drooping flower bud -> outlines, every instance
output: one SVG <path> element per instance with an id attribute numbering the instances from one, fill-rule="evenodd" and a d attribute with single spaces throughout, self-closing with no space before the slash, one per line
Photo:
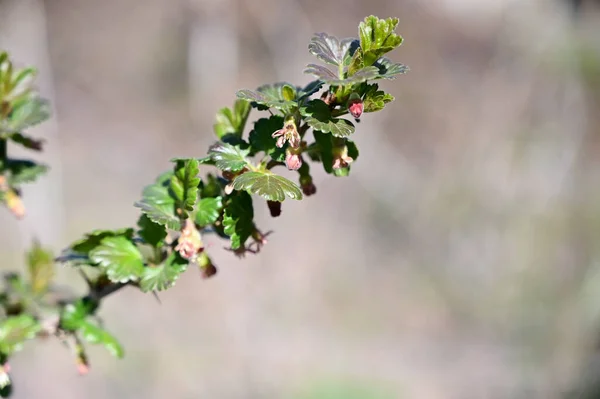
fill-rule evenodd
<path id="1" fill-rule="evenodd" d="M 363 113 L 364 107 L 363 101 L 357 93 L 353 92 L 350 96 L 347 105 L 348 110 L 352 116 L 356 119 L 359 119 Z"/>
<path id="2" fill-rule="evenodd" d="M 190 260 L 194 260 L 198 254 L 204 249 L 200 233 L 191 219 L 187 219 L 184 227 L 178 240 L 178 244 L 175 248 L 184 259 Z"/>
<path id="3" fill-rule="evenodd" d="M 301 188 L 304 194 L 304 195 L 308 196 L 313 195 L 316 193 L 317 189 L 312 180 L 312 178 L 308 177 L 306 178 L 301 178 L 300 181 Z"/>
<path id="4" fill-rule="evenodd" d="M 302 159 L 300 155 L 294 151 L 289 148 L 286 151 L 286 160 L 285 158 L 286 165 L 289 170 L 298 170 L 302 165 Z"/>
<path id="5" fill-rule="evenodd" d="M 217 269 L 210 258 L 206 253 L 202 253 L 198 258 L 197 262 L 201 272 L 202 278 L 206 279 L 211 277 L 217 274 Z"/>
<path id="6" fill-rule="evenodd" d="M 281 205 L 282 203 L 278 201 L 267 201 L 267 203 L 270 213 L 272 217 L 277 217 L 281 215 Z"/>
<path id="7" fill-rule="evenodd" d="M 334 150 L 334 160 L 332 165 L 333 169 L 339 169 L 344 168 L 354 161 L 353 157 L 348 156 L 348 149 L 346 145 L 344 147 Z"/>
<path id="8" fill-rule="evenodd" d="M 276 144 L 277 148 L 282 148 L 287 140 L 292 148 L 297 148 L 300 146 L 301 138 L 297 130 L 295 120 L 293 116 L 291 116 L 286 119 L 283 128 L 278 130 L 272 134 L 272 138 L 278 138 Z"/>

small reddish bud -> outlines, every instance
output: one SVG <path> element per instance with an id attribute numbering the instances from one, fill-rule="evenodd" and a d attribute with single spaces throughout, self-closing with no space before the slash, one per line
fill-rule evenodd
<path id="1" fill-rule="evenodd" d="M 282 203 L 278 201 L 267 201 L 267 203 L 270 213 L 272 217 L 276 217 L 280 216 L 281 212 L 281 207 Z"/>
<path id="2" fill-rule="evenodd" d="M 184 259 L 193 260 L 204 248 L 201 238 L 200 233 L 196 227 L 194 222 L 189 219 L 187 219 L 184 227 L 178 240 L 178 244 L 175 248 Z"/>
<path id="3" fill-rule="evenodd" d="M 304 195 L 309 196 L 316 194 L 317 189 L 313 182 L 309 182 L 311 183 L 303 184 L 301 187 L 304 194 Z"/>
<path id="4" fill-rule="evenodd" d="M 287 168 L 290 170 L 299 170 L 302 165 L 302 159 L 300 155 L 288 150 L 287 152 L 286 150 L 286 160 L 285 160 Z"/>
<path id="5" fill-rule="evenodd" d="M 364 110 L 364 104 L 360 97 L 359 97 L 357 93 L 352 93 L 349 98 L 347 106 L 348 110 L 352 116 L 356 119 L 360 118 Z"/>

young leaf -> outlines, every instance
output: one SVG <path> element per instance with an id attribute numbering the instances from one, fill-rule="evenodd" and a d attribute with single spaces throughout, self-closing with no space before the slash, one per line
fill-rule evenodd
<path id="1" fill-rule="evenodd" d="M 93 314 L 97 309 L 99 305 L 97 301 L 91 300 L 84 298 L 71 303 L 66 304 L 63 308 L 60 315 L 60 328 L 67 331 L 77 331 L 89 315 Z"/>
<path id="2" fill-rule="evenodd" d="M 69 262 L 75 265 L 82 264 L 86 264 L 95 265 L 91 259 L 89 259 L 89 253 L 100 244 L 103 239 L 107 237 L 112 237 L 123 236 L 130 240 L 133 236 L 133 229 L 129 228 L 123 228 L 125 229 L 111 230 L 95 230 L 86 234 L 83 238 L 74 242 L 57 257 L 55 261 L 62 262 Z"/>
<path id="3" fill-rule="evenodd" d="M 373 65 L 379 69 L 379 78 L 391 79 L 395 79 L 397 75 L 406 73 L 410 70 L 408 66 L 398 63 L 394 63 L 386 57 L 382 57 Z"/>
<path id="4" fill-rule="evenodd" d="M 113 282 L 117 282 L 124 283 L 130 281 L 137 281 L 144 271 L 144 264 L 142 255 L 133 243 L 125 237 L 108 237 L 102 240 L 101 244 L 90 252 L 90 259 L 106 269 L 107 276 Z"/>
<path id="5" fill-rule="evenodd" d="M 296 89 L 288 83 L 281 82 L 273 84 L 260 86 L 256 91 L 249 90 L 247 89 L 239 90 L 236 94 L 238 98 L 254 104 L 262 105 L 263 109 L 274 108 L 287 113 L 296 106 L 296 101 L 293 100 L 296 98 Z M 293 90 L 293 95 L 289 92 Z M 286 94 L 284 97 L 284 90 Z"/>
<path id="6" fill-rule="evenodd" d="M 25 129 L 42 123 L 50 117 L 50 106 L 48 101 L 38 97 L 26 98 L 13 104 L 13 108 L 7 123 L 6 130 L 10 132 L 19 132 Z"/>
<path id="7" fill-rule="evenodd" d="M 43 164 L 39 164 L 33 161 L 20 159 L 7 159 L 4 168 L 9 172 L 7 180 L 10 185 L 17 186 L 21 184 L 28 183 L 35 181 L 38 177 L 47 172 L 48 166 Z"/>
<path id="8" fill-rule="evenodd" d="M 321 100 L 316 99 L 309 102 L 306 107 L 301 107 L 300 112 L 306 119 L 306 123 L 314 129 L 326 133 L 330 133 L 334 136 L 339 137 L 347 137 L 354 133 L 355 129 L 354 125 L 349 121 L 345 119 L 337 118 L 332 117 L 329 107 Z"/>
<path id="9" fill-rule="evenodd" d="M 352 46 L 355 50 L 358 46 L 358 40 L 353 38 L 347 38 L 340 40 L 334 36 L 331 36 L 326 33 L 317 33 L 311 40 L 309 44 L 309 52 L 324 62 L 336 66 L 344 65 L 346 61 L 352 55 L 347 53 L 349 53 Z"/>
<path id="10" fill-rule="evenodd" d="M 214 161 L 216 165 L 220 170 L 237 172 L 249 165 L 249 161 L 246 158 L 250 152 L 250 150 L 245 150 L 238 148 L 226 143 L 218 143 L 210 147 L 209 154 Z"/>
<path id="11" fill-rule="evenodd" d="M 327 68 L 320 65 L 313 64 L 309 64 L 304 71 L 304 73 L 313 75 L 325 83 L 335 86 L 342 86 L 360 83 L 369 80 L 375 79 L 380 75 L 380 71 L 377 67 L 373 66 L 366 67 L 359 70 L 347 78 L 340 78 L 333 72 Z"/>
<path id="12" fill-rule="evenodd" d="M 364 112 L 375 112 L 380 110 L 384 108 L 386 104 L 394 100 L 393 96 L 389 94 L 379 90 L 377 84 L 368 85 L 365 91 L 363 102 L 364 108 Z"/>
<path id="13" fill-rule="evenodd" d="M 234 135 L 240 137 L 242 136 L 245 124 L 249 115 L 252 106 L 247 101 L 239 99 L 235 101 L 233 109 L 232 109 L 226 107 L 219 110 L 216 118 L 216 122 L 213 126 L 216 136 L 220 139 L 227 135 Z"/>
<path id="14" fill-rule="evenodd" d="M 3 136 L 0 135 L 0 138 L 5 138 L 28 149 L 36 151 L 41 151 L 43 144 L 43 140 L 36 139 L 23 135 L 22 133 L 16 132 L 17 133 L 6 134 Z"/>
<path id="15" fill-rule="evenodd" d="M 27 255 L 27 263 L 31 287 L 31 291 L 35 294 L 40 294 L 46 292 L 48 287 L 55 275 L 54 260 L 51 252 L 41 247 L 40 243 L 36 240 L 33 246 Z"/>
<path id="16" fill-rule="evenodd" d="M 380 19 L 374 16 L 368 16 L 359 26 L 359 32 L 361 48 L 363 52 L 364 62 L 364 66 L 370 66 L 383 55 L 401 45 L 403 38 L 394 32 L 399 22 L 398 18 Z"/>
<path id="17" fill-rule="evenodd" d="M 298 200 L 302 199 L 302 193 L 299 187 L 291 181 L 281 176 L 274 174 L 269 171 L 261 171 L 259 172 L 247 172 L 236 177 L 233 182 L 233 187 L 237 190 L 246 190 L 253 194 L 257 194 L 270 201 L 276 201 L 283 202 L 286 197 Z"/>
<path id="18" fill-rule="evenodd" d="M 322 87 L 323 86 L 323 82 L 319 80 L 314 80 L 306 85 L 304 88 L 297 88 L 297 90 L 298 102 L 301 103 L 305 99 L 319 91 Z"/>
<path id="19" fill-rule="evenodd" d="M 101 344 L 115 357 L 122 358 L 124 354 L 123 348 L 116 338 L 111 334 L 88 320 L 82 320 L 79 327 L 78 331 L 86 341 L 92 344 Z"/>
<path id="20" fill-rule="evenodd" d="M 137 224 L 140 229 L 138 230 L 138 234 L 144 241 L 146 243 L 154 247 L 161 247 L 167 234 L 165 227 L 159 224 L 152 221 L 146 214 L 142 214 L 139 219 Z"/>
<path id="21" fill-rule="evenodd" d="M 254 125 L 254 129 L 250 132 L 249 139 L 252 151 L 254 154 L 262 151 L 268 155 L 277 149 L 276 144 L 276 139 L 272 137 L 273 133 L 281 128 L 284 124 L 284 117 L 274 115 L 269 118 L 262 118 L 256 121 Z"/>
<path id="22" fill-rule="evenodd" d="M 180 275 L 187 269 L 188 261 L 184 259 L 176 253 L 172 253 L 163 264 L 144 268 L 143 274 L 140 283 L 140 287 L 143 292 L 166 290 L 172 286 Z"/>
<path id="23" fill-rule="evenodd" d="M 171 196 L 168 188 L 163 184 L 156 183 L 145 187 L 142 194 L 142 200 L 133 205 L 141 209 L 143 213 L 147 215 L 149 219 L 170 229 L 177 230 L 181 228 L 180 218 L 175 214 L 175 199 Z"/>
<path id="24" fill-rule="evenodd" d="M 25 341 L 34 338 L 41 328 L 40 324 L 30 315 L 23 314 L 21 315 L 8 317 L 0 323 L 0 351 L 5 357 L 21 349 Z"/>
<path id="25" fill-rule="evenodd" d="M 199 165 L 197 159 L 190 159 L 183 161 L 177 161 L 174 174 L 171 178 L 170 185 L 171 190 L 178 203 L 177 206 L 186 211 L 193 211 L 198 195 L 198 186 L 200 182 L 199 173 Z"/>
<path id="26" fill-rule="evenodd" d="M 209 197 L 207 198 L 203 198 L 199 201 L 195 217 L 195 221 L 198 225 L 202 227 L 210 225 L 216 222 L 219 216 L 223 206 L 221 197 Z"/>
<path id="27" fill-rule="evenodd" d="M 252 200 L 251 196 L 245 191 L 236 191 L 230 195 L 224 211 L 223 223 L 224 233 L 230 237 L 231 244 L 231 248 L 235 250 L 243 247 L 246 241 L 252 234 L 255 228 L 253 221 L 254 214 Z"/>

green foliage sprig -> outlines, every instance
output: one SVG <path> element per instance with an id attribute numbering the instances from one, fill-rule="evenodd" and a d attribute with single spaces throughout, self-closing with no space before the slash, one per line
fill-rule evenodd
<path id="1" fill-rule="evenodd" d="M 123 357 L 123 347 L 99 322 L 97 313 L 103 298 L 127 286 L 154 293 L 170 288 L 190 265 L 198 266 L 204 278 L 214 276 L 218 271 L 204 247 L 203 236 L 213 233 L 228 241 L 228 248 L 239 256 L 260 251 L 268 236 L 258 228 L 254 216 L 254 200 L 265 201 L 273 217 L 280 216 L 282 203 L 287 199 L 300 200 L 317 192 L 308 165 L 321 164 L 327 174 L 347 176 L 359 153 L 356 144 L 349 139 L 355 133 L 355 125 L 347 115 L 357 123 L 362 114 L 381 110 L 395 98 L 381 89 L 375 81 L 394 78 L 409 71 L 407 66 L 391 62 L 384 55 L 401 45 L 403 38 L 395 33 L 398 23 L 396 18 L 381 19 L 370 15 L 359 25 L 359 37 L 342 39 L 323 33 L 316 34 L 309 43 L 309 51 L 326 65 L 308 64 L 304 72 L 317 78 L 302 87 L 285 82 L 263 85 L 254 90 L 240 90 L 232 107 L 219 110 L 213 127 L 217 140 L 202 157 L 172 159 L 173 167 L 143 189 L 141 199 L 134 205 L 142 211 L 135 227 L 91 231 L 55 256 L 36 243 L 27 255 L 28 270 L 25 275 L 10 273 L 4 277 L 4 289 L 0 294 L 0 393 L 6 397 L 11 391 L 8 360 L 28 340 L 38 337 L 57 337 L 72 351 L 79 373 L 86 374 L 89 366 L 83 343 L 100 344 L 117 357 Z M 24 135 L 27 129 L 46 120 L 50 115 L 48 103 L 32 87 L 34 68 L 15 69 L 6 51 L 0 55 L 0 201 L 18 218 L 24 217 L 25 211 L 20 188 L 46 172 L 47 166 L 30 160 L 8 158 L 7 145 L 19 145 L 35 151 L 42 151 L 43 141 Z M 79 298 L 61 296 L 53 284 L 55 264 L 68 265 L 78 270 L 88 285 L 88 294 Z M 298 184 L 274 172 L 275 167 L 284 167 L 298 173 Z M 251 111 L 263 114 L 247 129 Z M 200 177 L 203 167 L 214 171 Z"/>

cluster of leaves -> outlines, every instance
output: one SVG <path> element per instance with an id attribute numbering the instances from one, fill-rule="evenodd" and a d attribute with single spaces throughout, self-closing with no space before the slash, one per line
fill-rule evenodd
<path id="1" fill-rule="evenodd" d="M 28 159 L 20 159 L 8 158 L 7 147 L 9 142 L 19 145 L 34 151 L 42 151 L 43 141 L 31 137 L 24 134 L 24 130 L 45 121 L 49 116 L 49 104 L 32 89 L 31 84 L 36 71 L 32 68 L 15 69 L 6 52 L 0 52 L 0 203 L 4 203 L 18 218 L 24 217 L 25 209 L 20 197 L 20 185 L 32 182 L 47 171 L 47 166 Z"/>
<path id="2" fill-rule="evenodd" d="M 406 66 L 394 63 L 382 56 L 402 44 L 402 38 L 395 33 L 398 22 L 396 18 L 382 19 L 371 16 L 359 24 L 359 38 L 339 39 L 324 33 L 316 34 L 309 43 L 309 52 L 335 69 L 311 63 L 304 71 L 318 78 L 302 87 L 284 82 L 260 86 L 257 90 L 239 90 L 233 108 L 224 108 L 218 111 L 214 129 L 217 140 L 203 157 L 172 160 L 173 167 L 143 189 L 141 199 L 134 205 L 141 210 L 136 227 L 93 231 L 70 245 L 56 258 L 36 244 L 28 255 L 29 275 L 26 279 L 12 273 L 5 278 L 6 287 L 0 299 L 0 309 L 4 312 L 0 326 L 0 394 L 6 395 L 10 387 L 7 360 L 26 340 L 41 336 L 56 336 L 72 350 L 80 373 L 87 373 L 88 365 L 83 342 L 104 345 L 114 356 L 123 357 L 123 349 L 116 339 L 103 328 L 96 315 L 102 298 L 126 286 L 135 287 L 144 292 L 156 293 L 172 287 L 180 275 L 191 265 L 197 266 L 204 278 L 216 275 L 217 269 L 205 250 L 203 235 L 213 233 L 228 241 L 227 247 L 238 256 L 258 252 L 266 242 L 266 234 L 259 230 L 254 219 L 254 199 L 265 201 L 273 217 L 280 216 L 282 203 L 287 199 L 299 200 L 316 192 L 308 163 L 321 163 L 326 173 L 336 176 L 347 176 L 359 150 L 350 138 L 356 126 L 343 116 L 349 114 L 357 122 L 363 113 L 380 111 L 394 98 L 372 82 L 381 79 L 392 79 L 408 70 Z M 14 213 L 22 204 L 18 195 L 18 184 L 32 180 L 45 170 L 45 166 L 29 161 L 7 159 L 6 145 L 8 141 L 36 150 L 41 149 L 41 142 L 25 136 L 22 131 L 48 118 L 47 104 L 24 82 L 35 73 L 31 68 L 14 72 L 6 53 L 0 56 L 0 155 L 0 197 Z M 54 268 L 57 263 L 71 266 L 80 272 L 88 285 L 89 291 L 84 297 L 59 297 L 53 287 Z M 272 171 L 279 165 L 298 173 L 298 184 Z M 253 110 L 266 113 L 246 129 L 249 116 Z M 199 173 L 202 167 L 210 170 L 203 178 Z M 312 129 L 312 141 L 307 135 Z"/>

